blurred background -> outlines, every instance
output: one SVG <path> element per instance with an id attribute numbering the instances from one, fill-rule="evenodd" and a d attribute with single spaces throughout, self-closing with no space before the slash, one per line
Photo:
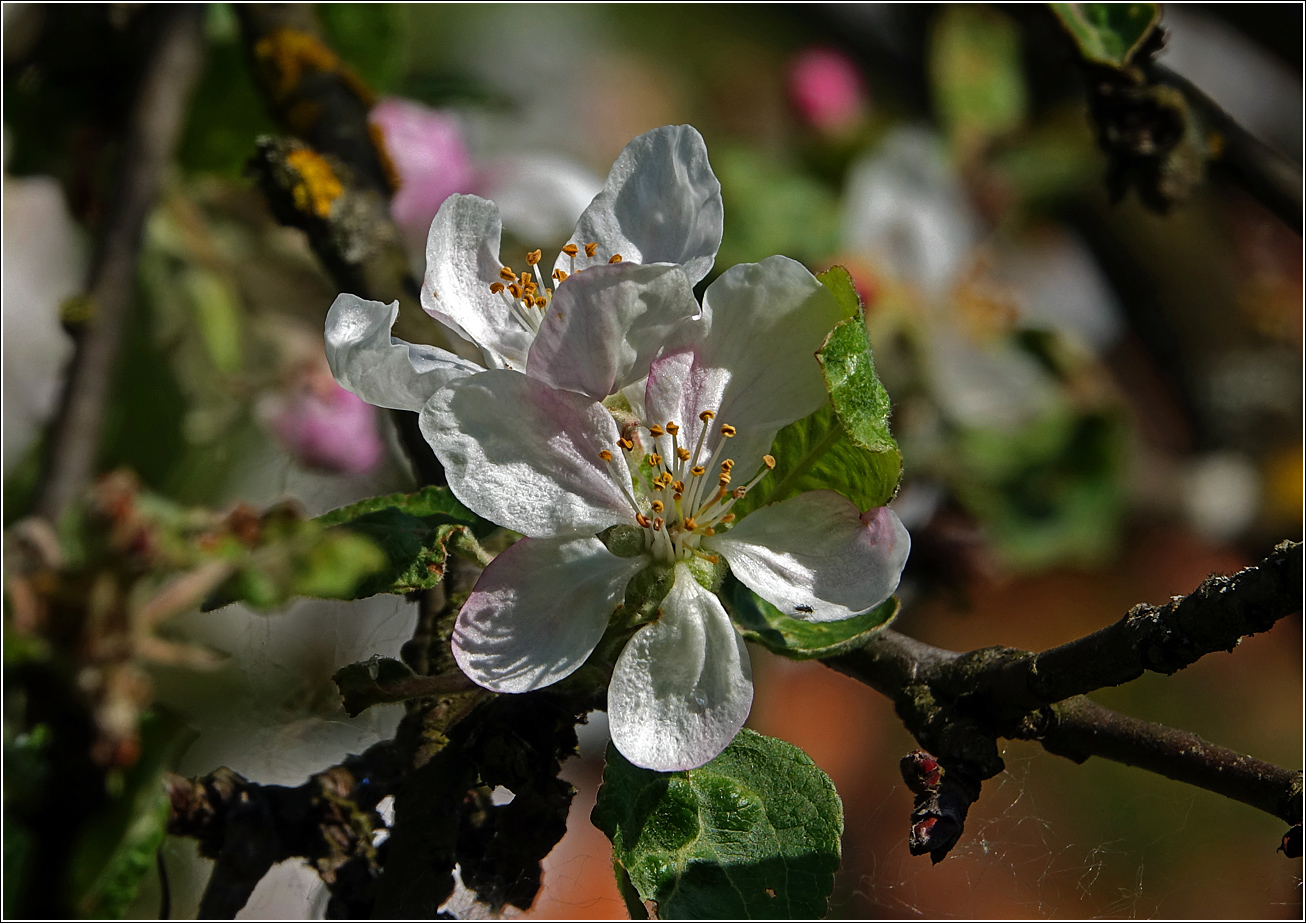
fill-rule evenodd
<path id="1" fill-rule="evenodd" d="M 1173 167 L 1162 213 L 1138 187 L 1113 189 L 1087 105 L 1091 86 L 1068 38 L 1043 7 L 915 5 L 331 5 L 316 9 L 326 42 L 378 96 L 371 113 L 401 184 L 389 207 L 420 278 L 426 229 L 445 195 L 463 191 L 495 199 L 505 216 L 504 255 L 561 245 L 617 154 L 634 135 L 663 124 L 690 122 L 704 135 L 725 199 L 725 234 L 714 272 L 781 252 L 818 271 L 841 263 L 857 281 L 906 467 L 896 509 L 914 536 L 897 629 L 946 648 L 1053 646 L 1253 562 L 1302 532 L 1302 252 L 1300 231 L 1201 160 Z M 129 467 L 149 490 L 178 503 L 220 509 L 292 499 L 309 515 L 415 484 L 389 419 L 336 387 L 323 359 L 322 318 L 337 292 L 300 231 L 280 226 L 247 169 L 258 136 L 279 132 L 257 87 L 234 9 L 213 3 L 204 10 L 204 64 L 173 162 L 145 227 L 132 312 L 111 390 L 97 470 Z M 987 783 L 959 847 L 937 868 L 906 853 L 910 795 L 896 765 L 914 746 L 883 697 L 816 663 L 792 663 L 753 649 L 757 695 L 749 726 L 802 746 L 833 779 L 846 807 L 844 861 L 830 909 L 833 917 L 1300 917 L 1302 864 L 1274 855 L 1282 823 L 1217 796 L 1094 758 L 1080 767 L 1025 743 L 1007 744 L 1007 772 Z M 27 516 L 72 342 L 65 331 L 111 205 L 123 127 L 151 29 L 148 4 L 4 5 L 3 454 L 5 527 Z M 292 784 L 394 732 L 399 705 L 345 717 L 330 675 L 343 664 L 396 653 L 415 625 L 415 605 L 394 596 L 353 603 L 300 601 L 267 615 L 238 606 L 173 618 L 168 637 L 223 656 L 217 665 L 150 664 L 150 694 L 198 731 L 176 768 L 191 776 L 225 765 L 258 782 Z M 1093 698 L 1128 714 L 1183 727 L 1221 744 L 1288 767 L 1302 766 L 1301 616 L 1168 678 L 1152 675 Z M 1299 165 L 1302 152 L 1302 8 L 1294 5 L 1167 5 L 1159 62 L 1196 86 L 1261 141 Z M 572 918 L 622 916 L 605 837 L 587 821 L 603 766 L 604 715 L 595 713 L 565 774 L 581 791 L 530 916 Z M 326 896 L 311 869 L 291 861 L 264 879 L 242 916 L 320 916 Z M 175 916 L 193 915 L 208 871 L 191 840 L 165 842 Z M 158 878 L 149 875 L 130 916 L 157 913 Z"/>

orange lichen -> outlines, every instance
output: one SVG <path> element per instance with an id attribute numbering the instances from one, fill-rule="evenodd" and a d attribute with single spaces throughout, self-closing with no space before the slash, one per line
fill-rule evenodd
<path id="1" fill-rule="evenodd" d="M 374 94 L 352 69 L 341 60 L 337 54 L 314 35 L 299 30 L 283 27 L 272 31 L 258 41 L 254 49 L 255 56 L 271 80 L 273 97 L 282 102 L 296 91 L 304 77 L 309 73 L 318 72 L 337 75 L 364 104 L 370 107 L 374 101 Z"/>
<path id="2" fill-rule="evenodd" d="M 291 187 L 295 205 L 300 211 L 314 214 L 321 218 L 328 218 L 333 203 L 343 192 L 343 185 L 326 160 L 315 152 L 307 148 L 297 148 L 286 155 L 286 162 L 297 174 L 300 180 Z"/>
<path id="3" fill-rule="evenodd" d="M 379 161 L 388 186 L 391 193 L 398 192 L 402 184 L 402 180 L 385 143 L 384 133 L 380 127 L 370 121 L 367 125 L 368 132 Z"/>

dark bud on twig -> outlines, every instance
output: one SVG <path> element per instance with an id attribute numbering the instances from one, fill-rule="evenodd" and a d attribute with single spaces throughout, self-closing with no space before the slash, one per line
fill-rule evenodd
<path id="1" fill-rule="evenodd" d="M 910 853 L 914 856 L 929 854 L 934 864 L 941 861 L 955 845 L 964 831 L 965 820 L 970 806 L 978 799 L 980 784 L 963 770 L 945 769 L 934 756 L 923 750 L 915 750 L 900 761 L 900 770 L 907 786 L 916 794 L 908 843 Z"/>
<path id="2" fill-rule="evenodd" d="M 1280 845 L 1276 851 L 1281 852 L 1289 859 L 1301 858 L 1303 854 L 1303 824 L 1295 824 L 1284 835 Z"/>

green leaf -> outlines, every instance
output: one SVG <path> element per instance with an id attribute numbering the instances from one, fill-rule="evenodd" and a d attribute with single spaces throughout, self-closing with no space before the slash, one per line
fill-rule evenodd
<path id="1" fill-rule="evenodd" d="M 811 622 L 791 617 L 759 597 L 731 575 L 726 580 L 719 595 L 745 639 L 763 645 L 774 653 L 796 660 L 818 659 L 839 655 L 862 647 L 877 633 L 888 625 L 898 613 L 899 603 L 896 597 L 892 597 L 869 612 L 847 619 L 830 622 Z"/>
<path id="2" fill-rule="evenodd" d="M 374 541 L 384 552 L 389 563 L 362 582 L 354 592 L 353 599 L 383 593 L 406 593 L 433 587 L 443 578 L 446 557 L 451 545 L 462 543 L 475 547 L 473 528 L 483 532 L 486 524 L 463 506 L 445 487 L 428 487 L 413 494 L 398 494 L 366 500 L 325 514 L 317 522 L 339 527 Z"/>
<path id="3" fill-rule="evenodd" d="M 74 897 L 73 902 L 83 917 L 118 917 L 135 899 L 143 877 L 155 867 L 155 856 L 164 839 L 171 804 L 163 785 L 163 774 L 171 769 L 179 755 L 193 739 L 193 732 L 179 721 L 156 713 L 147 713 L 141 723 L 141 754 L 135 765 L 125 773 L 120 793 L 90 821 L 77 846 L 70 865 L 70 883 Z"/>
<path id="4" fill-rule="evenodd" d="M 1027 100 L 1020 50 L 1020 37 L 1015 25 L 1006 15 L 987 7 L 976 5 L 953 5 L 945 8 L 936 21 L 930 44 L 930 75 L 936 107 L 950 137 L 965 153 L 993 138 L 1008 134 L 1021 126 L 1025 119 Z"/>
<path id="5" fill-rule="evenodd" d="M 832 293 L 837 303 L 844 313 L 845 318 L 857 317 L 863 310 L 862 301 L 850 272 L 843 265 L 835 265 L 823 272 L 816 274 L 816 278 Z"/>
<path id="6" fill-rule="evenodd" d="M 778 919 L 814 918 L 823 916 L 839 862 L 843 823 L 842 804 L 829 778 L 800 748 L 744 729 L 718 757 L 699 769 L 668 774 L 634 767 L 610 744 L 602 785 L 591 819 L 613 842 L 614 865 L 620 880 L 624 874 L 642 902 L 655 902 L 657 916 L 664 919 Z M 635 904 L 631 916 L 644 909 Z"/>
<path id="7" fill-rule="evenodd" d="M 807 490 L 828 489 L 844 495 L 864 510 L 885 505 L 894 495 L 901 476 L 902 456 L 889 430 L 890 399 L 875 372 L 869 340 L 861 311 L 836 325 L 817 355 L 832 403 L 779 431 L 769 453 L 776 459 L 776 469 L 735 505 L 734 510 L 741 517 L 761 505 L 777 502 Z"/>
<path id="8" fill-rule="evenodd" d="M 1051 8 L 1062 24 L 1071 34 L 1084 58 L 1095 63 L 1118 68 L 1125 67 L 1162 19 L 1160 3 L 1051 3 Z"/>

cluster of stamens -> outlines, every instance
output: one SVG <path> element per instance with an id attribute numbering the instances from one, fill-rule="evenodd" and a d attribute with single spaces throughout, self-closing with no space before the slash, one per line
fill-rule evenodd
<path id="1" fill-rule="evenodd" d="M 575 260 L 582 248 L 574 244 L 568 244 L 561 249 L 570 259 L 570 271 L 556 268 L 551 275 L 552 286 L 547 284 L 539 264 L 543 253 L 538 249 L 526 254 L 526 260 L 531 269 L 518 274 L 512 267 L 504 265 L 499 272 L 500 279 L 489 286 L 491 293 L 501 296 L 514 316 L 532 333 L 537 333 L 558 286 L 575 272 Z M 597 255 L 598 243 L 587 243 L 583 247 L 586 257 L 593 259 Z M 608 260 L 609 264 L 622 262 L 622 256 L 615 252 Z"/>
<path id="2" fill-rule="evenodd" d="M 635 512 L 635 519 L 644 530 L 645 546 L 661 560 L 674 561 L 694 554 L 715 562 L 715 556 L 706 553 L 699 548 L 702 539 L 716 534 L 716 527 L 734 521 L 730 508 L 775 467 L 775 458 L 764 454 L 761 468 L 748 483 L 731 487 L 735 460 L 721 457 L 729 439 L 735 436 L 736 428 L 729 424 L 722 424 L 718 431 L 721 437 L 706 463 L 700 463 L 710 426 L 717 414 L 707 409 L 699 415 L 702 425 L 692 450 L 679 442 L 680 426 L 673 421 L 647 427 L 652 449 L 641 458 L 635 455 L 637 443 L 627 435 L 618 440 L 617 448 L 626 453 L 629 469 L 634 471 L 647 503 L 642 507 L 618 476 L 618 482 Z M 611 464 L 616 456 L 605 448 L 599 454 L 603 462 Z M 715 478 L 708 475 L 709 470 L 715 470 Z"/>

